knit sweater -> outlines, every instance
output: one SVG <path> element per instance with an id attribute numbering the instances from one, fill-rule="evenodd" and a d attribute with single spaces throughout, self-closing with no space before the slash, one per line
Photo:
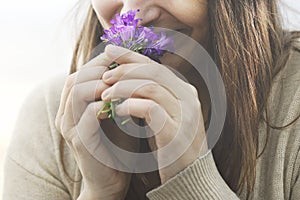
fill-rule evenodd
<path id="1" fill-rule="evenodd" d="M 73 156 L 61 135 L 55 127 L 54 122 L 59 105 L 60 97 L 66 76 L 59 76 L 34 90 L 24 103 L 23 107 L 20 112 L 6 158 L 5 165 L 4 193 L 3 200 L 64 200 L 77 199 L 81 190 L 81 175 Z M 251 194 L 251 199 L 281 200 L 285 199 L 300 200 L 300 118 L 291 126 L 282 130 L 271 129 L 269 137 L 266 137 L 266 123 L 262 120 L 259 126 L 259 153 L 268 139 L 264 153 L 257 160 L 254 190 Z M 170 199 L 174 200 L 195 199 L 245 199 L 244 192 L 237 194 L 233 192 L 223 179 L 216 166 L 212 152 L 198 159 L 159 187 L 153 189 L 146 194 L 150 200 Z M 290 122 L 300 114 L 300 55 L 294 52 L 288 63 L 274 78 L 267 104 L 269 107 L 270 123 L 277 126 L 281 126 Z"/>

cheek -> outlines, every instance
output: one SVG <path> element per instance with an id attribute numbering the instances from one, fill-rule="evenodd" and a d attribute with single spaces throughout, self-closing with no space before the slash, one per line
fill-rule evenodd
<path id="1" fill-rule="evenodd" d="M 201 43 L 203 45 L 207 39 L 207 35 L 209 30 L 209 26 L 208 9 L 207 3 L 203 2 L 199 3 L 199 0 L 197 0 L 198 4 L 195 2 L 190 4 L 186 7 L 184 12 L 180 12 L 186 14 L 181 14 L 181 19 L 185 20 L 185 22 L 184 23 L 191 27 L 191 32 L 187 35 L 189 35 L 197 41 Z M 191 6 L 190 5 L 195 5 L 193 6 L 195 7 Z M 185 11 L 187 10 L 190 12 Z"/>
<path id="2" fill-rule="evenodd" d="M 178 19 L 182 20 L 182 22 L 188 25 L 193 28 L 194 27 L 200 26 L 206 23 L 208 19 L 208 4 L 207 0 L 174 0 L 169 9 L 170 11 L 175 13 L 173 15 L 177 17 Z"/>
<path id="3" fill-rule="evenodd" d="M 120 6 L 120 1 L 110 0 L 91 0 L 91 4 L 100 22 L 104 28 L 108 28 L 110 26 L 108 23 L 113 17 L 117 11 Z"/>
<path id="4" fill-rule="evenodd" d="M 181 18 L 185 20 L 186 20 L 187 24 L 188 24 L 192 27 L 198 27 L 204 25 L 205 25 L 208 20 L 208 10 L 206 5 L 199 5 L 199 6 L 192 8 L 188 9 L 190 10 L 183 13 L 186 13 L 184 17 L 182 13 L 182 15 Z"/>

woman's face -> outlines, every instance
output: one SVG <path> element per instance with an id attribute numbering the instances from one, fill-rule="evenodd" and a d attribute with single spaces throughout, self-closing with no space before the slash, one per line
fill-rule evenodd
<path id="1" fill-rule="evenodd" d="M 137 13 L 137 17 L 143 19 L 140 23 L 140 25 L 145 26 L 154 25 L 152 26 L 175 30 L 183 33 L 193 38 L 206 48 L 209 39 L 208 34 L 209 26 L 208 21 L 207 0 L 92 0 L 91 3 L 103 28 L 107 30 L 111 25 L 109 20 L 113 19 L 116 13 L 125 13 L 130 10 L 141 10 Z M 172 66 L 172 68 L 177 68 L 180 66 L 174 66 L 181 62 L 176 58 L 169 59 L 169 58 L 165 56 L 161 59 L 162 63 Z M 169 62 L 168 63 L 164 63 L 163 59 Z"/>
<path id="2" fill-rule="evenodd" d="M 110 27 L 111 25 L 109 21 L 114 17 L 117 12 L 121 14 L 126 12 L 129 10 L 135 10 L 140 9 L 140 12 L 137 13 L 137 17 L 143 19 L 143 21 L 140 21 L 140 25 L 146 26 L 148 25 L 152 25 L 155 27 L 159 27 L 166 28 L 179 31 L 186 34 L 195 39 L 199 42 L 205 46 L 205 42 L 207 38 L 208 27 L 207 6 L 207 0 L 92 0 L 92 5 L 95 11 L 102 26 L 106 29 Z"/>

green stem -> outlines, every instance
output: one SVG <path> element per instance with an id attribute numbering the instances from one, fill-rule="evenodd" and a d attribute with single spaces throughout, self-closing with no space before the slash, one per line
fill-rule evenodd
<path id="1" fill-rule="evenodd" d="M 122 100 L 119 98 L 115 99 L 112 99 L 111 102 L 106 102 L 100 109 L 97 113 L 97 117 L 98 119 L 100 115 L 104 113 L 109 113 L 108 118 L 109 118 L 113 119 L 115 116 L 115 106 L 111 103 L 113 102 L 122 103 Z M 116 68 L 119 64 L 115 62 L 113 62 L 109 67 L 108 65 L 109 70 Z M 143 47 L 141 46 L 133 50 L 136 52 L 141 53 Z M 127 119 L 120 123 L 122 125 L 126 124 L 129 120 L 130 122 L 130 118 Z M 105 110 L 104 110 L 107 106 L 108 108 Z"/>
<path id="2" fill-rule="evenodd" d="M 127 119 L 121 122 L 121 125 L 123 125 L 127 123 L 129 120 L 130 122 L 130 118 Z"/>
<path id="3" fill-rule="evenodd" d="M 114 62 L 113 64 L 112 64 L 108 67 L 110 70 L 116 68 L 118 65 L 119 67 L 119 64 Z"/>

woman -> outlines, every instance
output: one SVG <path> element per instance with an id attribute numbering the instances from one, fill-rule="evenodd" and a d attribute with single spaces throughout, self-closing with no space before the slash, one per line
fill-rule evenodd
<path id="1" fill-rule="evenodd" d="M 282 28 L 278 12 L 277 1 L 197 0 L 184 1 L 176 0 L 163 1 L 155 0 L 142 1 L 110 0 L 93 0 L 75 49 L 70 75 L 53 81 L 46 89 L 38 88 L 31 96 L 20 115 L 6 161 L 4 191 L 4 199 L 147 199 L 190 199 L 300 199 L 300 119 L 300 89 L 299 50 L 297 46 L 298 32 L 285 32 Z M 205 139 L 205 122 L 209 120 L 210 104 L 208 93 L 202 80 L 192 76 L 193 72 L 184 70 L 185 66 L 171 66 L 184 72 L 190 83 L 185 83 L 163 65 L 172 59 L 171 55 L 162 58 L 162 65 L 150 60 L 146 57 L 119 47 L 108 46 L 102 54 L 90 60 L 91 51 L 101 42 L 99 38 L 103 29 L 110 26 L 109 22 L 116 13 L 123 13 L 130 10 L 141 9 L 137 16 L 143 19 L 142 26 L 151 25 L 177 30 L 195 39 L 208 51 L 220 69 L 226 90 L 227 98 L 227 111 L 225 124 L 222 134 L 213 150 L 208 152 L 205 146 L 201 146 Z M 130 115 L 150 121 L 150 116 L 159 117 L 166 116 L 165 125 L 148 144 L 134 138 L 124 136 L 104 114 L 100 115 L 99 119 L 108 137 L 120 146 L 133 151 L 140 151 L 139 146 L 149 151 L 163 147 L 172 139 L 181 119 L 187 119 L 183 125 L 185 132 L 193 131 L 194 125 L 198 125 L 195 139 L 181 157 L 168 166 L 149 173 L 133 174 L 116 170 L 101 163 L 88 152 L 78 135 L 82 131 L 87 138 L 92 138 L 97 129 L 92 122 L 104 102 L 130 90 L 138 79 L 142 82 L 149 79 L 152 84 L 148 84 L 135 91 L 132 98 L 115 109 L 118 115 Z M 182 113 L 178 109 L 177 95 L 187 95 L 183 100 L 186 106 Z M 106 68 L 115 60 L 120 66 L 112 70 Z M 158 154 L 158 165 L 169 155 Z M 184 89 L 175 94 L 171 93 L 175 86 Z M 161 86 L 166 79 L 170 87 L 166 89 Z M 107 149 L 101 147 L 106 154 Z"/>

